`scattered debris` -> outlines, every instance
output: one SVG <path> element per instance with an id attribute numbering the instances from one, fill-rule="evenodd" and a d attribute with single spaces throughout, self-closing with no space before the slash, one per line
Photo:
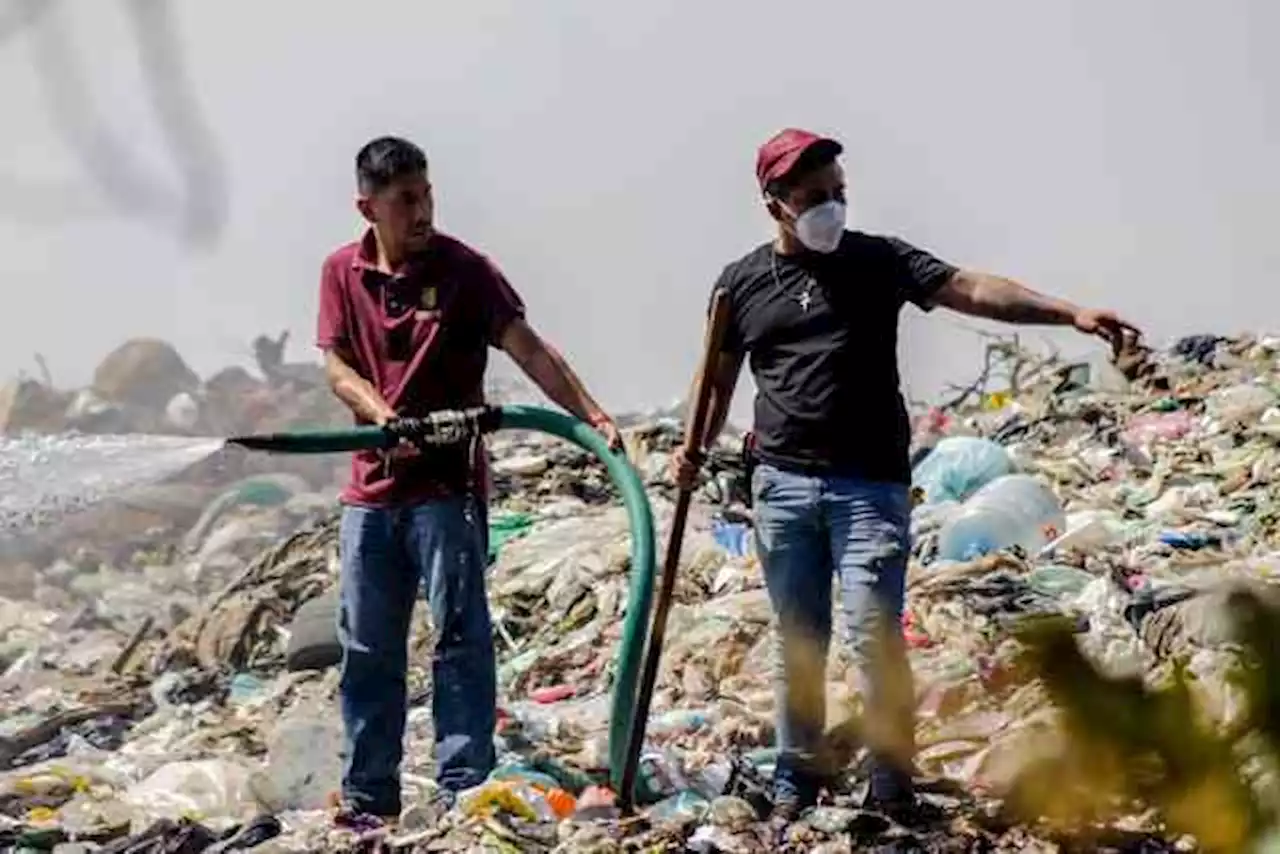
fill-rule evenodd
<path id="1" fill-rule="evenodd" d="M 915 672 L 918 712 L 916 769 L 923 800 L 914 822 L 863 811 L 860 752 L 820 806 L 786 829 L 768 822 L 773 706 L 770 608 L 753 548 L 737 435 L 715 450 L 689 524 L 641 771 L 650 800 L 639 818 L 623 818 L 607 788 L 608 699 L 626 599 L 629 546 L 625 514 L 602 467 L 575 448 L 538 436 L 502 432 L 488 440 L 495 460 L 490 590 L 500 667 L 499 768 L 449 809 L 433 796 L 429 611 L 422 607 L 411 640 L 410 703 L 401 823 L 376 832 L 392 850 L 606 851 L 1089 850 L 1189 851 L 1201 844 L 1147 803 L 1126 802 L 1111 815 L 1057 825 L 1018 812 L 1030 769 L 1066 744 L 1057 683 L 1025 671 L 1025 627 L 1051 616 L 1099 673 L 1161 686 L 1184 670 L 1209 722 L 1223 730 L 1239 724 L 1248 709 L 1232 676 L 1241 665 L 1225 604 L 1242 585 L 1274 600 L 1280 565 L 1280 395 L 1272 383 L 1280 362 L 1280 339 L 1200 337 L 1107 363 L 1065 364 L 1006 343 L 990 347 L 982 378 L 918 420 L 915 537 L 905 630 Z M 65 842 L 100 851 L 240 851 L 270 840 L 273 851 L 343 850 L 370 842 L 331 821 L 341 735 L 330 621 L 337 570 L 336 495 L 346 459 L 224 458 L 168 481 L 144 511 L 110 501 L 94 525 L 48 535 L 41 551 L 0 551 L 0 844 L 46 851 Z M 257 342 L 263 378 L 232 368 L 201 385 L 167 346 L 130 343 L 94 385 L 102 400 L 161 432 L 216 433 L 349 423 L 316 375 L 283 362 L 284 336 Z M 647 482 L 661 541 L 673 506 L 665 462 L 680 440 L 678 409 L 625 418 L 628 453 Z M 67 394 L 37 383 L 13 424 L 46 431 L 67 429 Z M 852 695 L 838 654 L 828 671 L 829 723 L 835 727 Z M 1273 771 L 1262 769 L 1247 779 L 1257 792 L 1277 792 Z"/>

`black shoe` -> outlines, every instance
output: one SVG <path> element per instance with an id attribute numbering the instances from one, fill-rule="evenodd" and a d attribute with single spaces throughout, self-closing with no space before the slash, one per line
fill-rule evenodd
<path id="1" fill-rule="evenodd" d="M 808 803 L 793 795 L 775 796 L 773 810 L 770 817 L 775 822 L 788 824 L 796 822 L 806 810 L 812 807 L 814 803 Z"/>
<path id="2" fill-rule="evenodd" d="M 816 784 L 808 780 L 797 782 L 789 780 L 775 780 L 771 817 L 776 821 L 790 823 L 799 819 L 803 813 L 817 804 L 819 790 Z"/>
<path id="3" fill-rule="evenodd" d="M 365 811 L 351 805 L 342 805 L 334 816 L 334 824 L 338 827 L 362 835 L 375 832 L 394 829 L 400 819 L 398 814 L 381 814 Z"/>
<path id="4" fill-rule="evenodd" d="M 867 792 L 862 805 L 862 809 L 881 813 L 901 823 L 907 823 L 907 819 L 914 819 L 918 804 L 912 778 L 908 773 L 886 764 L 876 763 L 872 768 Z"/>
<path id="5" fill-rule="evenodd" d="M 421 802 L 410 804 L 403 814 L 403 822 L 407 829 L 412 830 L 422 829 L 433 826 L 442 820 L 457 804 L 457 794 L 450 789 L 436 788 L 426 799 Z"/>
<path id="6" fill-rule="evenodd" d="M 863 810 L 880 814 L 888 817 L 902 825 L 915 824 L 919 802 L 913 795 L 901 796 L 892 798 L 876 797 L 869 791 L 861 804 Z"/>

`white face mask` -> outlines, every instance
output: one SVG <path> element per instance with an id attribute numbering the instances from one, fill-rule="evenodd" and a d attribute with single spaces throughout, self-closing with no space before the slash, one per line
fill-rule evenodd
<path id="1" fill-rule="evenodd" d="M 825 254 L 833 252 L 838 247 L 844 232 L 846 221 L 846 206 L 839 201 L 831 200 L 808 209 L 795 220 L 796 235 L 802 244 L 812 251 Z"/>

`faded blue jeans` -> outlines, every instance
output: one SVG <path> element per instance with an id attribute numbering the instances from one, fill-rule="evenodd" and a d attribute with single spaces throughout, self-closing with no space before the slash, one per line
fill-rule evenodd
<path id="1" fill-rule="evenodd" d="M 407 641 L 413 607 L 419 590 L 425 591 L 437 640 L 433 660 L 433 709 L 437 777 L 441 786 L 455 791 L 481 783 L 495 764 L 493 738 L 496 721 L 495 657 L 485 583 L 487 548 L 487 508 L 480 498 L 466 497 L 393 508 L 344 507 L 340 530 L 341 579 L 338 624 L 342 650 L 340 700 L 346 735 L 342 795 L 353 808 L 378 815 L 400 814 L 400 769 L 407 712 Z"/>
<path id="2" fill-rule="evenodd" d="M 817 667 L 825 665 L 832 633 L 833 579 L 838 579 L 843 640 L 850 653 L 858 691 L 869 717 L 888 722 L 893 746 L 909 751 L 914 707 L 910 669 L 902 639 L 901 621 L 909 546 L 910 501 L 907 485 L 793 473 L 762 463 L 755 470 L 752 481 L 757 546 L 777 627 L 778 674 L 775 683 L 779 757 L 775 779 L 775 796 L 811 801 L 820 782 L 812 763 L 821 749 L 826 720 L 825 680 Z M 909 775 L 896 769 L 888 754 L 880 753 L 872 771 L 872 792 L 888 798 L 894 786 L 909 785 Z"/>

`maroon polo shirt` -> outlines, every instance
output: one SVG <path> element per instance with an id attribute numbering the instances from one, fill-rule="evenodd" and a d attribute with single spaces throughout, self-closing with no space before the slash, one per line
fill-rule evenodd
<path id="1" fill-rule="evenodd" d="M 341 247 L 326 258 L 321 276 L 317 344 L 323 350 L 336 350 L 401 416 L 422 416 L 434 410 L 472 407 L 484 404 L 483 382 L 489 347 L 497 345 L 508 324 L 525 313 L 522 301 L 492 261 L 454 238 L 439 233 L 430 239 L 427 249 L 407 262 L 402 271 L 391 277 L 376 268 L 376 246 L 372 229 L 360 240 Z M 359 451 L 353 457 L 352 478 L 340 497 L 344 503 L 368 506 L 412 504 L 469 491 L 482 491 L 487 483 L 486 455 L 481 442 L 470 447 L 433 449 L 408 459 L 392 458 L 379 451 Z"/>

